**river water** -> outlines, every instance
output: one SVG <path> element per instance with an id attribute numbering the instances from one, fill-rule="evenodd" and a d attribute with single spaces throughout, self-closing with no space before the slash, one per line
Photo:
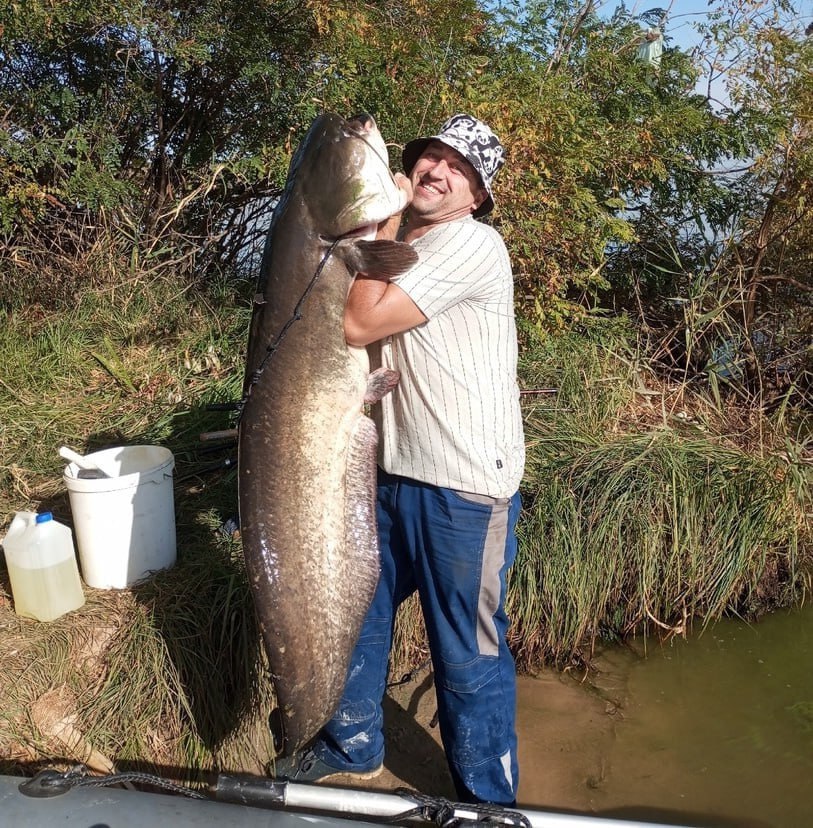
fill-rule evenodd
<path id="1" fill-rule="evenodd" d="M 727 619 L 685 639 L 635 641 L 631 647 L 612 647 L 597 655 L 596 669 L 578 684 L 573 677 L 549 674 L 519 680 L 519 723 L 521 768 L 520 802 L 525 805 L 688 825 L 794 828 L 813 825 L 813 606 L 770 614 L 756 625 Z"/>

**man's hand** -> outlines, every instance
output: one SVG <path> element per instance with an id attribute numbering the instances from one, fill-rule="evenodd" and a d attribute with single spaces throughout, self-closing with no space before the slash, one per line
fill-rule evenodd
<path id="1" fill-rule="evenodd" d="M 402 221 L 403 211 L 395 214 L 378 225 L 376 239 L 395 240 L 397 236 Z M 395 173 L 394 176 L 395 181 L 399 188 L 406 196 L 406 200 L 404 210 L 408 207 L 412 200 L 413 194 L 413 189 L 410 179 L 406 176 L 400 173 Z"/>
<path id="2" fill-rule="evenodd" d="M 395 173 L 394 176 L 395 181 L 398 186 L 405 194 L 407 198 L 405 207 L 411 203 L 413 196 L 413 188 L 410 178 L 401 173 Z"/>

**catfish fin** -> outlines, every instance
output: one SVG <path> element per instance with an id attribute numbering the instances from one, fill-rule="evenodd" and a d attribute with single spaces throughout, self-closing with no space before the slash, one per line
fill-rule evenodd
<path id="1" fill-rule="evenodd" d="M 352 272 L 365 272 L 390 278 L 406 271 L 418 261 L 418 254 L 408 243 L 391 240 L 378 240 L 348 239 L 341 240 L 336 248 L 336 252 Z"/>
<path id="2" fill-rule="evenodd" d="M 381 367 L 376 369 L 368 376 L 368 380 L 364 398 L 364 402 L 367 404 L 377 403 L 384 396 L 395 388 L 399 379 L 399 373 L 394 370 Z"/>

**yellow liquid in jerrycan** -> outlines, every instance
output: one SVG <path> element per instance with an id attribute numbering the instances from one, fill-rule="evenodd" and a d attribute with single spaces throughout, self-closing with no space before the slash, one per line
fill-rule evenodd
<path id="1" fill-rule="evenodd" d="M 53 521 L 50 513 L 19 512 L 15 517 L 2 544 L 10 579 L 15 611 L 18 615 L 42 621 L 51 621 L 66 613 L 83 606 L 84 600 L 70 528 Z"/>
<path id="2" fill-rule="evenodd" d="M 21 568 L 9 563 L 8 568 L 14 599 L 15 611 L 18 615 L 42 621 L 51 621 L 68 612 L 81 607 L 84 603 L 84 596 L 79 579 L 75 560 L 66 559 L 61 562 L 51 566 L 33 569 Z"/>

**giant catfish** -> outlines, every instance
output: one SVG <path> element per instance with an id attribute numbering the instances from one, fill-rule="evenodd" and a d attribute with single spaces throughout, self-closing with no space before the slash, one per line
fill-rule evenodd
<path id="1" fill-rule="evenodd" d="M 244 403 L 239 424 L 239 509 L 245 561 L 277 699 L 275 748 L 285 756 L 308 742 L 334 713 L 343 690 L 350 657 L 378 581 L 379 567 L 374 505 L 376 428 L 362 408 L 391 389 L 398 379 L 394 372 L 370 372 L 366 349 L 347 346 L 343 330 L 343 309 L 354 274 L 361 270 L 391 277 L 408 269 L 418 258 L 411 246 L 395 241 L 375 241 L 376 224 L 405 209 L 406 197 L 397 186 L 388 165 L 386 146 L 373 119 L 366 115 L 347 120 L 331 113 L 317 117 L 292 158 L 284 194 L 275 210 L 264 251 L 249 336 Z"/>

